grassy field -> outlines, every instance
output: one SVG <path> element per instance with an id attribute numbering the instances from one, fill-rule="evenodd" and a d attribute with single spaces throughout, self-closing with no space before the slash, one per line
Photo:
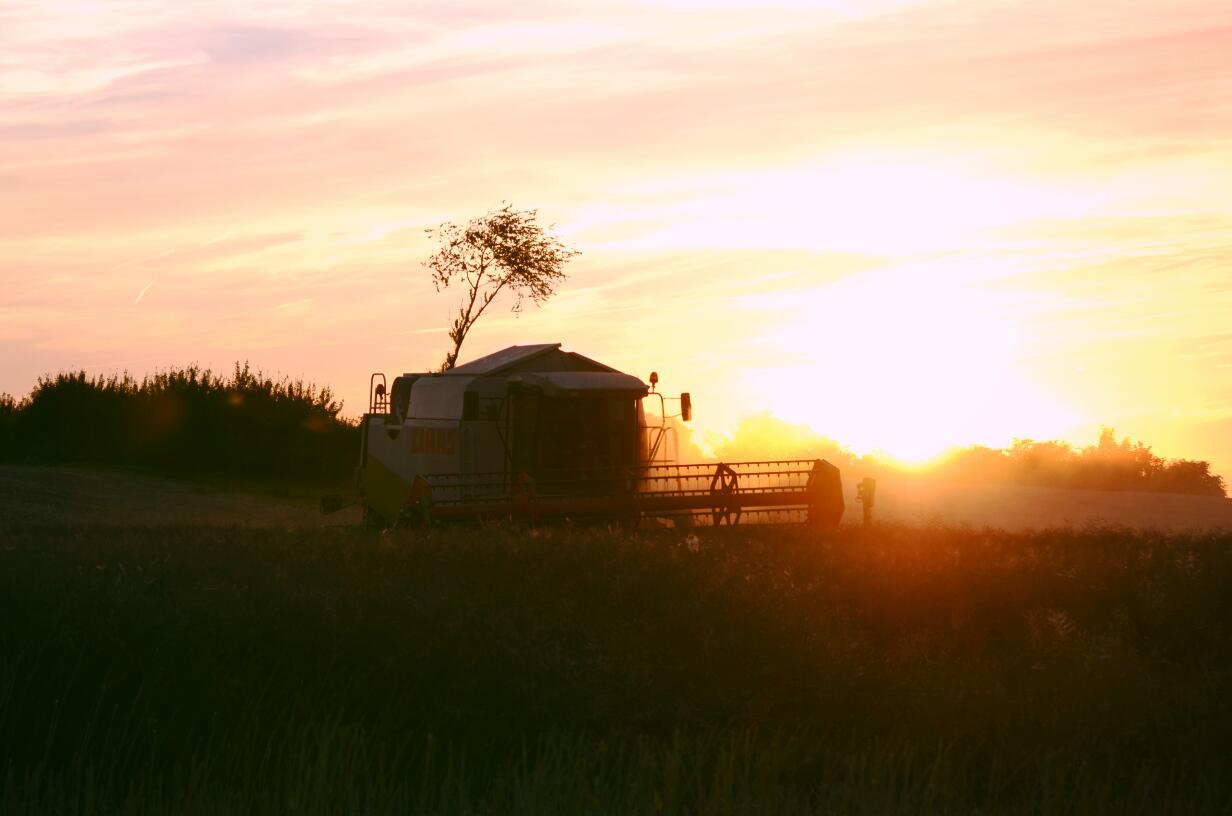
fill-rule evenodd
<path id="1" fill-rule="evenodd" d="M 0 527 L 0 813 L 338 813 L 963 813 L 1220 812 L 1232 807 L 1232 534 L 1175 535 L 1098 528 L 1015 534 L 940 527 L 885 526 L 820 535 L 797 529 L 633 533 L 563 526 L 539 530 L 488 526 L 394 534 L 356 530 L 41 525 Z"/>

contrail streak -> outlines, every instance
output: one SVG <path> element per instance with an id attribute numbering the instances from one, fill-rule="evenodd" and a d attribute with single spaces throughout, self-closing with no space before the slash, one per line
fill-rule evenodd
<path id="1" fill-rule="evenodd" d="M 152 281 L 144 287 L 135 299 L 134 304 L 138 304 L 152 285 Z"/>

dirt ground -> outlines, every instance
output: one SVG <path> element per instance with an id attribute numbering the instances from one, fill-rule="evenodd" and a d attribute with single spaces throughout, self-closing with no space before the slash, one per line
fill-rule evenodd
<path id="1" fill-rule="evenodd" d="M 1080 490 L 1006 485 L 977 485 L 951 483 L 919 478 L 879 479 L 873 513 L 875 519 L 917 523 L 937 522 L 1014 530 L 1040 529 L 1061 526 L 1113 525 L 1171 530 L 1232 529 L 1232 499 L 1157 493 Z M 860 523 L 862 508 L 855 500 L 855 479 L 845 479 L 846 502 L 845 523 Z"/>
<path id="2" fill-rule="evenodd" d="M 302 495 L 274 496 L 228 488 L 227 484 L 205 486 L 187 481 L 83 468 L 28 466 L 0 466 L 0 524 L 40 525 L 49 524 L 98 524 L 135 526 L 202 525 L 304 528 L 359 523 L 359 508 L 348 508 L 327 517 L 319 513 L 318 497 L 303 489 Z"/>
<path id="3" fill-rule="evenodd" d="M 91 524 L 150 526 L 175 525 L 203 525 L 302 528 L 359 524 L 360 516 L 357 506 L 324 517 L 318 510 L 319 494 L 306 487 L 280 496 L 223 484 L 205 486 L 187 481 L 83 468 L 27 466 L 0 466 L 0 525 Z M 1106 524 L 1176 530 L 1232 529 L 1232 499 L 1162 494 L 1073 490 L 997 485 L 963 485 L 918 478 L 880 479 L 873 518 L 914 524 L 941 523 L 1018 530 Z M 860 524 L 862 509 L 855 499 L 855 478 L 847 475 L 845 524 Z"/>

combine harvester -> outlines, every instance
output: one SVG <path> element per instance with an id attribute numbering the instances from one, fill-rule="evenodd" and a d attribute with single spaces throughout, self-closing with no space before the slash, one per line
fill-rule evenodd
<path id="1" fill-rule="evenodd" d="M 676 464 L 674 420 L 691 421 L 692 407 L 688 392 L 671 399 L 657 392 L 658 374 L 650 374 L 650 385 L 581 355 L 564 351 L 558 343 L 511 347 L 440 373 L 402 374 L 388 388 L 384 373 L 371 375 L 369 409 L 362 419 L 359 488 L 366 524 L 419 524 L 475 518 L 590 519 L 635 525 L 646 519 L 667 519 L 678 525 L 794 521 L 829 527 L 839 524 L 844 508 L 839 470 L 825 460 Z"/>

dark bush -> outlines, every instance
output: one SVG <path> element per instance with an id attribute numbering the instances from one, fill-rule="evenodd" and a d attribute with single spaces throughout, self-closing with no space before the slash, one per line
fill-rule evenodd
<path id="1" fill-rule="evenodd" d="M 84 371 L 42 378 L 27 400 L 18 403 L 8 397 L 0 400 L 0 460 L 146 467 L 169 472 L 335 479 L 350 473 L 356 463 L 357 428 L 338 416 L 341 407 L 330 390 L 286 378 L 277 381 L 238 363 L 229 379 L 194 366 L 157 373 L 138 381 L 129 375 L 89 377 Z"/>
<path id="2" fill-rule="evenodd" d="M 19 436 L 17 430 L 18 418 L 24 407 L 24 403 L 18 403 L 11 395 L 0 393 L 0 458 L 6 452 L 13 452 L 17 450 Z"/>

